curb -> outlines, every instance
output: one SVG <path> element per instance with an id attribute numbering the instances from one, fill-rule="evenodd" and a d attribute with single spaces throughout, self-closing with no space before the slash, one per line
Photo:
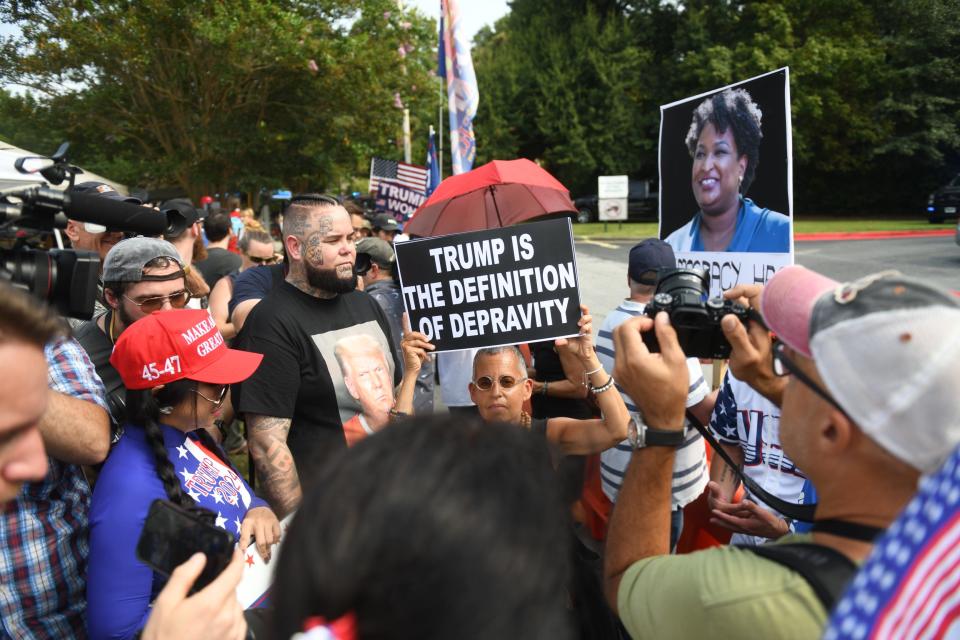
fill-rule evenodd
<path id="1" fill-rule="evenodd" d="M 919 230 L 848 232 L 832 232 L 798 233 L 794 235 L 794 241 L 816 241 L 886 239 L 909 237 L 947 237 L 952 236 L 957 232 L 953 229 L 939 229 L 935 230 Z"/>
<path id="2" fill-rule="evenodd" d="M 880 231 L 848 232 L 815 232 L 794 234 L 794 240 L 799 242 L 814 241 L 892 239 L 906 237 L 950 237 L 955 235 L 955 229 L 923 230 L 902 230 Z M 648 236 L 620 237 L 606 237 L 578 236 L 574 235 L 574 240 L 593 241 L 638 241 Z"/>

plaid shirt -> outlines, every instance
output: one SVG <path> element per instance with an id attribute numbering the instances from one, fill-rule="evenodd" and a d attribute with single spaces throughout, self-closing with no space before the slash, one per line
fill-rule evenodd
<path id="1" fill-rule="evenodd" d="M 22 639 L 80 639 L 86 637 L 86 566 L 88 551 L 88 514 L 91 492 L 80 467 L 49 457 L 49 472 L 43 481 L 25 484 L 16 500 L 0 507 L 0 637 Z M 45 349 L 50 388 L 70 396 L 93 402 L 107 410 L 105 390 L 83 348 L 72 337 L 52 341 Z"/>

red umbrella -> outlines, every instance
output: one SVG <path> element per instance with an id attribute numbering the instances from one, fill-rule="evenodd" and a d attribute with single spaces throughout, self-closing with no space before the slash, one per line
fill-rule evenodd
<path id="1" fill-rule="evenodd" d="M 427 237 L 507 226 L 551 213 L 576 211 L 567 189 L 544 169 L 527 159 L 509 161 L 495 160 L 469 172 L 449 177 L 442 182 L 430 197 L 413 215 L 403 228 L 406 234 Z"/>

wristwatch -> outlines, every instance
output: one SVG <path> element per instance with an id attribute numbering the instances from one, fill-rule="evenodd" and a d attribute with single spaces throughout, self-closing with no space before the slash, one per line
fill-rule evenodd
<path id="1" fill-rule="evenodd" d="M 665 430 L 648 427 L 637 414 L 632 414 L 628 426 L 628 440 L 633 448 L 635 450 L 649 446 L 664 446 L 677 447 L 683 444 L 685 437 L 684 430 Z"/>

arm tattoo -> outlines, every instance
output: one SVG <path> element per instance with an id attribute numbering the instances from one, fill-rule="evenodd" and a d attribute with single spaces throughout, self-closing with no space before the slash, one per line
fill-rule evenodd
<path id="1" fill-rule="evenodd" d="M 250 449 L 265 497 L 280 519 L 297 507 L 301 498 L 301 489 L 297 470 L 287 442 L 287 438 L 291 424 L 290 419 L 251 414 L 246 417 L 250 430 Z"/>

